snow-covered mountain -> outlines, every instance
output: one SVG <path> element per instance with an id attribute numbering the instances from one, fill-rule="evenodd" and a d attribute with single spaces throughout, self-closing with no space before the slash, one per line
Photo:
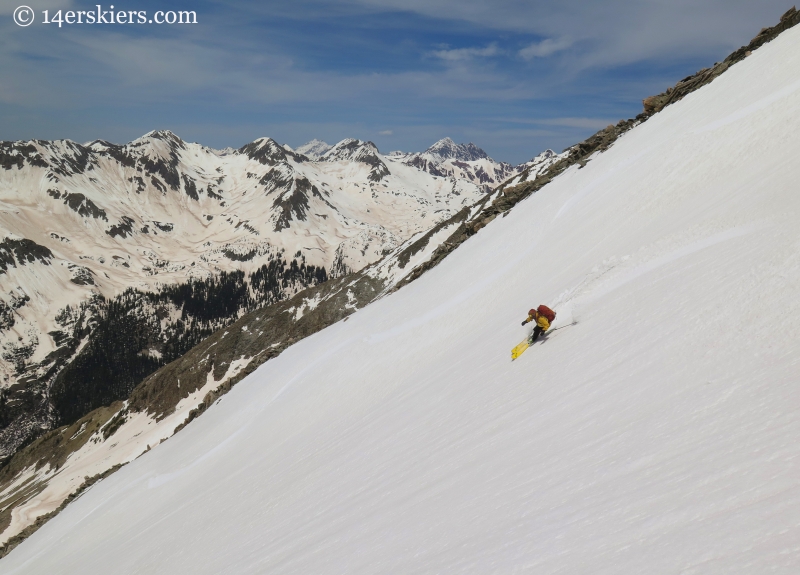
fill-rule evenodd
<path id="1" fill-rule="evenodd" d="M 448 160 L 469 161 L 474 161 L 488 158 L 488 154 L 476 146 L 472 143 L 464 144 L 456 144 L 450 137 L 445 137 L 435 143 L 423 153 L 429 155 L 433 158 L 441 162 Z"/>
<path id="2" fill-rule="evenodd" d="M 516 175 L 513 183 L 531 181 L 550 166 L 567 156 L 568 151 L 558 154 L 551 150 L 546 150 L 528 162 L 516 166 L 503 162 L 498 162 L 489 157 L 487 153 L 472 143 L 457 144 L 450 137 L 445 137 L 435 143 L 423 152 L 408 152 L 395 151 L 385 155 L 388 161 L 399 161 L 407 165 L 415 167 L 432 175 L 467 180 L 480 186 L 487 192 Z M 333 146 L 316 139 L 298 147 L 295 151 L 312 159 L 346 159 L 352 155 L 345 148 L 351 140 L 345 140 Z M 377 152 L 377 148 L 370 141 L 368 144 Z"/>
<path id="3" fill-rule="evenodd" d="M 296 151 L 300 154 L 302 154 L 313 160 L 317 160 L 329 150 L 333 147 L 322 140 L 314 139 L 297 148 Z"/>
<path id="4" fill-rule="evenodd" d="M 797 150 L 800 146 L 800 28 L 793 28 L 729 68 L 725 74 L 624 133 L 606 149 L 590 151 L 591 161 L 571 165 L 499 218 L 493 218 L 419 279 L 288 348 L 239 382 L 226 396 L 210 396 L 203 414 L 180 433 L 96 485 L 1 561 L 8 573 L 374 573 L 378 572 L 689 573 L 794 573 L 799 563 L 800 462 L 798 405 L 800 244 Z M 141 414 L 108 420 L 107 428 L 70 427 L 47 439 L 56 443 L 109 436 L 132 445 L 157 423 Z M 528 334 L 518 323 L 539 302 L 557 310 L 556 330 L 511 364 L 508 352 Z M 295 305 L 268 319 L 257 313 L 216 336 L 215 342 L 253 337 L 278 317 L 312 314 L 316 308 Z M 15 495 L 43 508 L 52 494 L 29 495 L 36 478 L 70 466 L 47 465 L 19 477 Z M 208 380 L 243 369 L 237 356 Z M 520 190 L 532 190 L 527 180 L 498 194 Z"/>
<path id="5" fill-rule="evenodd" d="M 440 140 L 422 153 L 410 153 L 394 152 L 389 157 L 402 161 L 406 165 L 415 167 L 430 174 L 442 177 L 453 177 L 459 179 L 465 179 L 478 184 L 487 192 L 508 179 L 524 171 L 529 172 L 530 165 L 535 163 L 542 171 L 565 156 L 556 154 L 551 150 L 547 150 L 527 163 L 517 166 L 502 162 L 496 162 L 482 150 L 473 144 L 456 144 L 451 138 L 447 137 Z"/>

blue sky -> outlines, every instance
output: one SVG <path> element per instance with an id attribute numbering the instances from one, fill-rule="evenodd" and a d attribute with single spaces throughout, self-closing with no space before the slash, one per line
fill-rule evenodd
<path id="1" fill-rule="evenodd" d="M 773 0 L 655 0 L 563 1 L 383 0 L 244 2 L 154 2 L 147 0 L 115 1 L 115 10 L 194 10 L 198 25 L 74 25 L 61 27 L 41 24 L 42 10 L 93 10 L 96 4 L 71 0 L 0 0 L 0 140 L 68 138 L 80 142 L 101 139 L 125 143 L 153 129 L 171 129 L 183 138 L 214 147 L 239 146 L 264 135 L 295 147 L 315 137 L 333 143 L 348 136 L 372 140 L 383 150 L 421 150 L 443 136 L 476 143 L 496 159 L 521 163 L 546 148 L 561 150 L 611 123 L 640 113 L 642 99 L 719 60 L 754 36 L 763 27 L 775 24 L 790 4 Z M 12 13 L 21 2 L 36 10 L 37 22 L 25 28 L 14 25 Z"/>

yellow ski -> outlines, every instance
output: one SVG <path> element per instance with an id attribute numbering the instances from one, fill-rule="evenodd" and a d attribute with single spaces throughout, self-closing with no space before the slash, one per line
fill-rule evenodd
<path id="1" fill-rule="evenodd" d="M 527 338 L 525 340 L 513 348 L 511 353 L 512 361 L 517 358 L 527 349 L 528 349 L 529 345 Z"/>
<path id="2" fill-rule="evenodd" d="M 529 339 L 527 339 L 522 342 L 513 348 L 511 353 L 512 361 L 516 359 L 526 350 L 530 347 Z M 543 342 L 545 340 L 547 335 L 559 330 L 576 324 L 578 322 L 574 321 L 568 324 L 553 328 L 541 334 L 542 340 Z"/>

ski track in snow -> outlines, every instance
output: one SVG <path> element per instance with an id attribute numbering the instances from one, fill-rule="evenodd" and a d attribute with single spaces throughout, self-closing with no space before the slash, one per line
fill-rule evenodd
<path id="1" fill-rule="evenodd" d="M 569 211 L 572 207 L 581 202 L 602 184 L 610 180 L 617 174 L 634 165 L 637 161 L 651 152 L 654 148 L 648 148 L 636 154 L 627 159 L 599 178 L 594 179 L 591 183 L 583 188 L 568 199 L 555 215 L 554 219 L 557 219 Z M 571 170 L 577 170 L 577 167 L 572 167 Z"/>
<path id="2" fill-rule="evenodd" d="M 214 454 L 223 449 L 237 437 L 245 429 L 243 428 L 235 432 L 219 443 L 214 447 L 193 461 L 188 465 L 184 466 L 177 470 L 169 473 L 158 475 L 149 479 L 147 485 L 148 489 L 154 489 L 177 478 L 208 459 L 214 456 Z"/>
<path id="3" fill-rule="evenodd" d="M 800 87 L 800 79 L 798 81 L 735 112 L 723 118 L 708 124 L 696 130 L 694 133 L 703 133 L 713 131 L 746 118 L 757 112 L 766 108 L 795 93 Z"/>
<path id="4" fill-rule="evenodd" d="M 800 198 L 797 194 L 800 92 L 794 88 L 800 64 L 799 26 L 781 35 L 708 85 L 638 126 L 583 168 L 567 172 L 479 232 L 422 277 L 325 330 L 304 339 L 260 367 L 180 433 L 96 485 L 0 562 L 4 573 L 196 575 L 435 573 L 631 574 L 794 575 L 800 562 L 800 335 Z M 510 362 L 507 353 L 521 338 L 520 320 L 533 304 L 553 302 L 562 322 L 580 315 L 580 321 Z M 698 135 L 697 131 L 725 118 L 727 123 Z"/>
<path id="5" fill-rule="evenodd" d="M 638 279 L 642 276 L 685 257 L 715 245 L 754 233 L 764 226 L 752 225 L 742 228 L 736 228 L 724 231 L 674 251 L 635 268 L 613 280 L 608 285 L 590 293 L 580 300 L 583 305 L 591 304 L 631 282 Z"/>
<path id="6" fill-rule="evenodd" d="M 510 261 L 497 271 L 483 278 L 468 289 L 459 292 L 448 300 L 420 316 L 405 322 L 388 330 L 368 336 L 364 340 L 371 344 L 379 343 L 393 338 L 425 325 L 438 318 L 477 295 L 483 292 L 501 277 L 507 274 L 511 269 L 522 261 L 534 250 L 536 246 L 532 245 L 526 249 L 520 252 Z"/>

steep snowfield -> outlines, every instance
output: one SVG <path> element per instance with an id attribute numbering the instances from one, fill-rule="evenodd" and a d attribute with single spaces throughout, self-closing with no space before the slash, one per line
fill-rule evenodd
<path id="1" fill-rule="evenodd" d="M 181 433 L 98 484 L 0 562 L 4 573 L 187 573 L 631 573 L 796 573 L 800 560 L 800 301 L 800 243 L 797 151 L 800 147 L 800 29 L 795 27 L 711 83 L 637 127 L 582 169 L 572 168 L 503 218 L 498 218 L 419 280 L 294 346 L 261 367 Z M 553 333 L 512 364 L 508 351 L 526 335 L 519 325 L 529 307 L 546 302 L 576 324 Z"/>

